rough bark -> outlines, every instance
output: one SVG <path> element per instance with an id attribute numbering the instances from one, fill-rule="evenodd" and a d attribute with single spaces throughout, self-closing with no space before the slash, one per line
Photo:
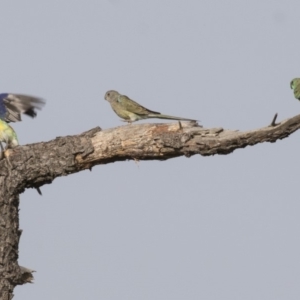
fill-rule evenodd
<path id="1" fill-rule="evenodd" d="M 37 188 L 45 184 L 50 184 L 55 178 L 78 172 L 82 170 L 89 169 L 96 165 L 130 159 L 139 160 L 164 160 L 184 155 L 188 157 L 197 154 L 204 156 L 219 154 L 227 154 L 232 152 L 236 149 L 264 142 L 275 142 L 279 139 L 285 138 L 300 128 L 300 114 L 275 125 L 275 118 L 270 125 L 256 130 L 243 132 L 228 130 L 221 128 L 203 128 L 192 122 L 186 122 L 166 124 L 149 124 L 127 125 L 102 131 L 99 127 L 93 129 L 87 132 L 74 136 L 59 137 L 51 141 L 21 146 L 6 151 L 5 156 L 0 162 L 0 299 L 12 299 L 14 286 L 33 281 L 32 270 L 18 266 L 18 247 L 20 235 L 18 211 L 19 203 L 19 195 L 27 188 Z"/>

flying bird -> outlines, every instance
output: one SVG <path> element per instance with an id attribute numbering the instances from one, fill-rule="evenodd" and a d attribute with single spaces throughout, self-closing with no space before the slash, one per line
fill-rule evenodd
<path id="1" fill-rule="evenodd" d="M 300 78 L 295 78 L 291 81 L 290 86 L 292 90 L 293 88 L 295 98 L 299 100 L 300 100 Z"/>
<path id="2" fill-rule="evenodd" d="M 172 116 L 162 114 L 158 112 L 150 110 L 142 106 L 128 97 L 120 94 L 117 91 L 111 90 L 107 91 L 104 98 L 109 102 L 112 108 L 116 114 L 127 122 L 130 123 L 144 119 L 152 118 L 167 119 L 171 120 L 188 121 L 192 121 L 196 122 L 197 120 L 190 119 Z"/>
<path id="3" fill-rule="evenodd" d="M 21 121 L 21 114 L 27 115 L 33 118 L 36 116 L 36 109 L 41 109 L 45 103 L 42 99 L 35 97 L 26 95 L 14 94 L 2 93 L 0 96 L 0 140 L 1 148 L 3 149 L 1 142 L 6 142 L 6 148 L 12 148 L 18 145 L 18 141 L 16 133 L 12 127 L 7 123 Z"/>

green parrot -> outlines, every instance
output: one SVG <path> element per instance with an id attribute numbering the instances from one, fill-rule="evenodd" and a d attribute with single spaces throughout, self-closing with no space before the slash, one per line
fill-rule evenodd
<path id="1" fill-rule="evenodd" d="M 3 148 L 1 142 L 6 142 L 6 148 L 12 148 L 18 145 L 18 141 L 16 133 L 12 127 L 7 123 L 21 121 L 21 114 L 25 114 L 31 117 L 35 117 L 36 113 L 35 109 L 40 109 L 45 103 L 42 99 L 31 96 L 25 95 L 6 93 L 1 93 L 0 96 L 0 143 L 1 151 Z"/>
<path id="2" fill-rule="evenodd" d="M 196 122 L 197 120 L 190 119 L 172 116 L 162 114 L 158 112 L 152 111 L 142 106 L 128 97 L 120 94 L 117 91 L 111 90 L 107 91 L 104 98 L 109 102 L 114 112 L 126 122 L 131 123 L 139 120 L 151 118 L 167 119 L 171 120 L 188 121 L 192 121 Z"/>
<path id="3" fill-rule="evenodd" d="M 294 95 L 296 99 L 300 100 L 300 78 L 295 78 L 291 81 L 290 85 L 291 89 L 295 90 L 294 91 Z"/>

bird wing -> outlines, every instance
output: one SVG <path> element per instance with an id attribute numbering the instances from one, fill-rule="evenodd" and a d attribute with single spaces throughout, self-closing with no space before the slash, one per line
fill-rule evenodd
<path id="1" fill-rule="evenodd" d="M 128 97 L 124 95 L 120 95 L 117 100 L 124 109 L 135 114 L 140 115 L 147 115 L 150 113 L 157 114 L 161 114 L 158 112 L 152 111 L 142 106 L 136 102 L 132 100 Z"/>
<path id="2" fill-rule="evenodd" d="M 0 119 L 4 120 L 6 116 L 7 111 L 6 107 L 4 103 L 4 99 L 9 95 L 7 94 L 3 94 L 5 93 L 1 94 L 0 95 Z"/>
<path id="3" fill-rule="evenodd" d="M 31 117 L 35 117 L 36 113 L 35 109 L 41 109 L 45 103 L 42 99 L 26 95 L 14 94 L 0 94 L 0 118 L 8 122 L 12 122 L 21 121 L 21 113 L 25 114 Z"/>

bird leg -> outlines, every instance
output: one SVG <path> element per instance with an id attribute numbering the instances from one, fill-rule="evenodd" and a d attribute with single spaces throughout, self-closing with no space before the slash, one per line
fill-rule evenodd
<path id="1" fill-rule="evenodd" d="M 8 150 L 8 146 L 6 146 L 6 148 L 4 152 L 4 157 L 5 157 L 10 168 L 11 170 L 13 168 L 9 158 L 9 155 L 6 155 L 6 151 Z"/>
<path id="2" fill-rule="evenodd" d="M 130 124 L 131 126 L 132 122 L 131 120 L 122 120 L 122 118 L 120 121 L 129 123 L 126 125 L 129 125 Z"/>

